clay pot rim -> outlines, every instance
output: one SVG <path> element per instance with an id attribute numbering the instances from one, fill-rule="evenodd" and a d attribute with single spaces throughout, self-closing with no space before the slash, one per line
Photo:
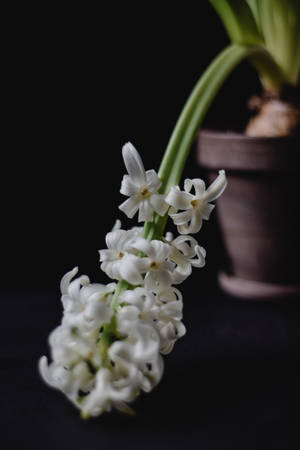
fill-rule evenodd
<path id="1" fill-rule="evenodd" d="M 257 136 L 248 136 L 244 133 L 233 131 L 224 131 L 205 128 L 204 129 L 200 129 L 199 133 L 205 137 L 224 140 L 226 139 L 233 140 L 243 140 L 243 142 L 247 141 L 256 142 L 263 142 L 268 143 L 266 142 L 272 143 L 272 141 L 277 143 L 282 142 L 298 140 L 300 141 L 300 135 L 279 136 L 275 137 Z"/>
<path id="2" fill-rule="evenodd" d="M 234 171 L 239 171 L 278 172 L 297 172 L 300 164 L 300 136 L 262 137 L 251 137 L 241 133 L 202 129 L 198 132 L 197 147 L 197 158 L 198 162 L 202 167 L 215 170 L 221 168 Z"/>

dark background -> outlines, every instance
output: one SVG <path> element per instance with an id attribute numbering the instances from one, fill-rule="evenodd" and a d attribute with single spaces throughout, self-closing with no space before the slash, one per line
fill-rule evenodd
<path id="1" fill-rule="evenodd" d="M 175 123 L 187 97 L 202 72 L 228 41 L 220 21 L 208 3 L 203 0 L 192 10 L 192 4 L 112 3 L 105 7 L 82 4 L 63 9 L 61 4 L 39 7 L 19 6 L 7 18 L 9 29 L 7 40 L 12 49 L 8 53 L 6 90 L 9 98 L 4 122 L 8 138 L 3 150 L 2 188 L 3 231 L 2 235 L 1 362 L 2 436 L 4 448 L 63 449 L 169 449 L 196 448 L 216 450 L 223 449 L 299 449 L 299 407 L 299 308 L 297 302 L 261 304 L 238 301 L 222 294 L 216 286 L 216 271 L 223 252 L 214 215 L 209 225 L 205 223 L 198 240 L 208 250 L 207 266 L 190 277 L 182 287 L 185 302 L 184 319 L 188 332 L 166 359 L 165 377 L 152 394 L 142 396 L 135 405 L 138 414 L 133 419 L 115 413 L 87 423 L 81 421 L 76 410 L 58 393 L 47 388 L 38 377 L 36 366 L 39 356 L 48 352 L 47 336 L 61 319 L 59 284 L 61 276 L 76 265 L 95 282 L 106 282 L 106 276 L 99 270 L 98 249 L 105 247 L 104 238 L 118 217 L 124 219 L 116 207 L 125 199 L 118 193 L 124 171 L 121 155 L 122 144 L 130 140 L 141 153 L 146 169 L 157 169 Z M 258 79 L 248 64 L 244 62 L 225 83 L 203 125 L 227 129 L 245 122 L 247 98 L 259 89 Z M 185 177 L 200 177 L 205 175 L 197 165 L 193 150 L 185 170 Z"/>

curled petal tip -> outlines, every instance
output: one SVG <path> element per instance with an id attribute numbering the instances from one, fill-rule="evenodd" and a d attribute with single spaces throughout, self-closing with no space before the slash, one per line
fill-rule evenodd
<path id="1" fill-rule="evenodd" d="M 146 176 L 144 167 L 141 158 L 139 154 L 133 145 L 129 142 L 123 146 L 122 150 L 122 154 L 125 166 L 129 175 L 134 183 L 138 183 L 138 184 L 142 183 L 146 181 Z"/>
<path id="2" fill-rule="evenodd" d="M 62 277 L 60 285 L 61 293 L 63 294 L 67 293 L 67 290 L 71 280 L 78 272 L 78 266 L 77 266 L 72 269 L 72 270 L 68 272 Z"/>

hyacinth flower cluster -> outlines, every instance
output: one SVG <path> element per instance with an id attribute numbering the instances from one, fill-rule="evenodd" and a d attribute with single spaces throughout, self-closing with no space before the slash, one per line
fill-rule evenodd
<path id="1" fill-rule="evenodd" d="M 207 189 L 201 179 L 185 180 L 183 191 L 177 186 L 170 186 L 166 194 L 160 194 L 161 180 L 153 169 L 146 172 L 140 156 L 131 143 L 127 143 L 122 149 L 124 162 L 128 173 L 123 178 L 120 192 L 127 198 L 118 208 L 130 218 L 138 214 L 138 223 L 147 222 L 143 227 L 136 226 L 128 230 L 121 229 L 121 222 L 117 221 L 113 230 L 106 235 L 106 249 L 100 250 L 101 269 L 114 281 L 106 285 L 93 283 L 85 275 L 75 278 L 79 269 L 75 268 L 62 277 L 61 286 L 63 313 L 62 323 L 49 335 L 52 361 L 49 365 L 45 355 L 39 360 L 39 370 L 47 384 L 62 391 L 81 412 L 83 418 L 97 416 L 113 407 L 128 413 L 133 412 L 129 404 L 134 401 L 141 391 L 150 392 L 159 382 L 163 373 L 164 365 L 162 356 L 171 352 L 176 341 L 184 335 L 186 330 L 182 320 L 183 298 L 178 286 L 191 274 L 193 268 L 202 268 L 205 264 L 205 251 L 191 235 L 200 232 L 203 220 L 208 220 L 214 206 L 210 203 L 221 195 L 227 185 L 224 171 L 220 171 L 214 182 Z M 166 220 L 169 216 L 176 226 L 179 234 L 175 239 L 170 232 L 156 236 L 147 236 L 147 230 L 156 217 Z"/>

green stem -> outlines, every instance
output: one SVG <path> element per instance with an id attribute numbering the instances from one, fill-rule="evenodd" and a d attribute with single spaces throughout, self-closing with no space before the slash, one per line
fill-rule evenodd
<path id="1" fill-rule="evenodd" d="M 124 291 L 131 288 L 131 285 L 127 282 L 124 280 L 120 280 L 117 284 L 112 301 L 111 306 L 112 309 L 117 310 L 118 300 L 119 295 Z"/>
<path id="2" fill-rule="evenodd" d="M 244 59 L 257 54 L 261 54 L 263 50 L 259 47 L 253 46 L 246 46 L 235 44 L 231 44 L 218 55 L 206 70 L 199 80 L 189 97 L 183 109 L 170 139 L 161 164 L 158 174 L 162 182 L 160 193 L 166 194 L 171 186 L 178 185 L 193 141 L 203 119 L 210 105 L 224 82 L 235 67 Z M 161 239 L 167 219 L 167 215 L 163 217 L 154 214 L 153 221 L 144 225 L 143 236 L 149 240 L 154 239 Z"/>
<path id="3" fill-rule="evenodd" d="M 158 174 L 162 182 L 161 193 L 166 193 L 170 186 L 178 185 L 192 143 L 198 129 L 210 105 L 224 82 L 236 66 L 244 59 L 254 54 L 263 51 L 258 47 L 252 47 L 235 44 L 231 44 L 222 51 L 213 61 L 200 78 L 187 101 L 178 120 L 165 152 Z"/>

